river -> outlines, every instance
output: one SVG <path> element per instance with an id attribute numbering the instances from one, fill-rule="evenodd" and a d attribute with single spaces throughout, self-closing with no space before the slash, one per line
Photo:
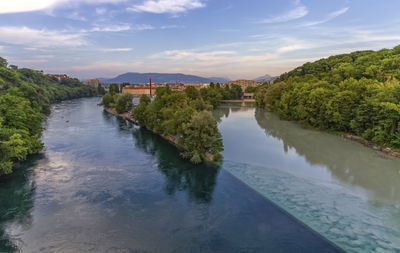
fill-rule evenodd
<path id="1" fill-rule="evenodd" d="M 400 233 L 399 195 L 400 187 L 399 160 L 384 156 L 361 145 L 329 134 L 303 128 L 291 122 L 282 121 L 263 110 L 235 105 L 223 105 L 214 112 L 224 139 L 224 161 L 221 167 L 206 165 L 194 166 L 180 158 L 177 150 L 163 139 L 125 121 L 103 112 L 97 105 L 99 98 L 87 98 L 68 101 L 54 105 L 51 114 L 46 122 L 43 138 L 46 148 L 42 153 L 31 158 L 18 169 L 16 173 L 0 180 L 0 252 L 341 252 L 334 244 L 350 252 L 398 252 Z"/>

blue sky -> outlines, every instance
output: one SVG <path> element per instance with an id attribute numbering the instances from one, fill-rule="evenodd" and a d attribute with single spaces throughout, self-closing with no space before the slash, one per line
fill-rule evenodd
<path id="1" fill-rule="evenodd" d="M 0 55 L 8 59 L 11 64 L 42 70 L 48 73 L 65 73 L 82 79 L 96 77 L 110 77 L 126 72 L 176 72 L 206 76 L 219 76 L 231 78 L 253 78 L 266 74 L 278 75 L 308 61 L 313 61 L 322 57 L 359 50 L 389 48 L 400 44 L 400 0 L 394 0 L 212 0 L 13 0 L 0 2 Z"/>

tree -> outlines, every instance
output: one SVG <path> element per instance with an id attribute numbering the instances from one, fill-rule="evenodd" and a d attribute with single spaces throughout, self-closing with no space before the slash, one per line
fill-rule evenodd
<path id="1" fill-rule="evenodd" d="M 1 57 L 0 58 L 0 67 L 5 68 L 6 68 L 8 64 L 7 60 Z"/>
<path id="2" fill-rule="evenodd" d="M 115 94 L 120 93 L 120 89 L 118 84 L 112 83 L 114 84 L 110 84 L 109 87 L 109 93 L 111 94 Z"/>
<path id="3" fill-rule="evenodd" d="M 243 95 L 243 92 L 241 86 L 234 84 L 230 87 L 230 93 L 231 99 L 241 99 Z"/>
<path id="4" fill-rule="evenodd" d="M 200 98 L 200 94 L 198 90 L 194 87 L 193 86 L 190 86 L 186 87 L 184 91 L 190 99 L 194 99 L 192 100 L 198 99 Z"/>
<path id="5" fill-rule="evenodd" d="M 118 113 L 122 113 L 127 112 L 131 110 L 133 106 L 132 101 L 133 98 L 131 94 L 121 94 L 117 96 L 115 104 L 115 108 Z"/>
<path id="6" fill-rule="evenodd" d="M 12 65 L 7 68 L 8 65 L 6 59 L 0 58 L 0 164 L 0 175 L 11 174 L 15 163 L 25 160 L 28 155 L 39 152 L 43 147 L 40 138 L 42 131 L 42 121 L 50 110 L 50 104 L 60 100 L 85 96 L 90 96 L 95 93 L 95 89 L 84 85 L 78 79 L 66 78 L 60 83 L 53 77 L 47 76 L 33 70 L 24 68 L 20 69 Z"/>
<path id="7" fill-rule="evenodd" d="M 106 94 L 106 92 L 102 84 L 99 83 L 97 87 L 97 94 L 102 95 Z"/>
<path id="8" fill-rule="evenodd" d="M 256 100 L 258 105 L 278 113 L 281 117 L 291 120 L 297 120 L 315 127 L 354 134 L 358 135 L 378 145 L 400 148 L 400 70 L 399 46 L 391 50 L 369 51 L 361 51 L 342 55 L 334 56 L 311 63 L 306 64 L 280 76 L 273 84 L 260 86 L 256 93 Z"/>
<path id="9" fill-rule="evenodd" d="M 223 145 L 222 138 L 218 130 L 217 125 L 215 120 L 212 116 L 210 112 L 206 111 L 196 113 L 191 119 L 190 122 L 184 125 L 183 136 L 181 140 L 181 144 L 186 150 L 182 153 L 183 157 L 190 159 L 194 163 L 200 163 L 204 161 L 209 160 L 209 155 L 218 156 L 219 160 L 221 157 L 218 152 L 223 151 Z"/>
<path id="10" fill-rule="evenodd" d="M 115 101 L 114 95 L 112 93 L 109 93 L 105 94 L 102 98 L 102 102 L 101 104 L 107 108 L 112 107 L 114 105 Z"/>

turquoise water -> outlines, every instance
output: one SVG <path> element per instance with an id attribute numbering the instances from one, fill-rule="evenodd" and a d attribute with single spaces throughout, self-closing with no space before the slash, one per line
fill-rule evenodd
<path id="1" fill-rule="evenodd" d="M 386 156 L 354 142 L 326 133 L 304 128 L 294 123 L 280 120 L 274 115 L 263 110 L 235 105 L 221 106 L 214 114 L 220 119 L 219 127 L 223 135 L 225 147 L 224 155 L 225 161 L 223 167 L 249 186 L 277 204 L 322 235 L 349 252 L 400 252 L 400 160 Z"/>
<path id="2" fill-rule="evenodd" d="M 12 176 L 0 179 L 0 252 L 182 252 L 340 252 L 337 248 L 261 195 L 262 191 L 253 190 L 253 181 L 241 176 L 241 172 L 261 168 L 246 162 L 255 162 L 251 154 L 241 162 L 234 162 L 235 150 L 244 155 L 247 151 L 229 147 L 229 142 L 239 140 L 237 135 L 231 141 L 224 120 L 221 125 L 226 140 L 226 161 L 221 168 L 209 165 L 195 166 L 181 159 L 177 150 L 161 138 L 104 112 L 97 105 L 99 98 L 88 98 L 63 102 L 54 106 L 45 126 L 43 141 L 46 147 L 43 152 L 20 166 Z M 261 136 L 256 138 L 266 139 L 265 134 L 254 120 Z M 241 114 L 231 113 L 232 119 L 241 119 Z M 232 175 L 228 170 L 244 180 L 246 184 Z M 250 116 L 254 117 L 254 112 L 248 111 Z"/>

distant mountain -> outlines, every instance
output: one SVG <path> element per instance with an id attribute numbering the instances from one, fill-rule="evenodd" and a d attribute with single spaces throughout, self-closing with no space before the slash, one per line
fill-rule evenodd
<path id="1" fill-rule="evenodd" d="M 207 79 L 214 80 L 211 82 L 218 83 L 228 83 L 226 82 L 230 81 L 230 79 L 221 77 L 210 77 Z"/>
<path id="2" fill-rule="evenodd" d="M 269 82 L 274 81 L 277 77 L 272 76 L 267 74 L 268 75 L 261 76 L 253 80 L 263 83 L 261 82 Z"/>
<path id="3" fill-rule="evenodd" d="M 139 73 L 129 72 L 131 73 L 126 73 L 113 78 L 108 79 L 104 78 L 97 78 L 103 83 L 123 83 L 125 82 L 135 84 L 143 84 L 148 83 L 150 76 L 153 83 L 173 83 L 177 82 L 190 83 L 201 83 L 220 82 L 226 83 L 228 80 L 224 78 L 214 77 L 207 78 L 193 75 L 188 75 L 177 73 Z"/>

